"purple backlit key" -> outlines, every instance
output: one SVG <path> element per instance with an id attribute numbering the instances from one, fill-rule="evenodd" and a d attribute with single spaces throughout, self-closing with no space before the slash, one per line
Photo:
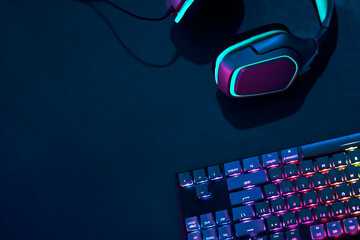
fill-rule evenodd
<path id="1" fill-rule="evenodd" d="M 280 164 L 279 157 L 277 152 L 272 152 L 274 153 L 270 153 L 262 155 L 262 161 L 265 168 L 270 168 L 278 166 Z"/>
<path id="2" fill-rule="evenodd" d="M 219 239 L 221 240 L 225 240 L 232 239 L 232 235 L 231 226 L 229 225 L 224 225 L 226 226 L 222 226 L 218 228 Z"/>
<path id="3" fill-rule="evenodd" d="M 344 228 L 346 234 L 352 234 L 356 233 L 360 231 L 359 223 L 357 219 L 357 218 L 353 217 L 355 218 L 351 218 L 343 220 Z"/>
<path id="4" fill-rule="evenodd" d="M 202 228 L 207 228 L 214 227 L 215 225 L 215 223 L 213 217 L 211 213 L 207 213 L 209 214 L 204 214 L 200 216 L 200 219 Z"/>
<path id="5" fill-rule="evenodd" d="M 195 215 L 194 217 L 186 218 L 185 221 L 186 228 L 188 232 L 195 231 L 195 230 L 199 230 L 200 228 L 199 222 L 197 217 Z"/>
<path id="6" fill-rule="evenodd" d="M 326 237 L 327 236 L 324 228 L 323 224 L 319 224 L 321 225 L 315 225 L 310 227 L 310 231 L 311 233 L 312 239 L 322 239 Z"/>
<path id="7" fill-rule="evenodd" d="M 340 237 L 343 233 L 342 227 L 340 221 L 332 221 L 334 222 L 330 222 L 326 224 L 328 236 L 331 237 Z"/>
<path id="8" fill-rule="evenodd" d="M 283 150 L 281 151 L 282 159 L 283 163 L 286 164 L 293 163 L 297 163 L 299 160 L 299 156 L 297 148 L 292 148 L 290 149 Z"/>
<path id="9" fill-rule="evenodd" d="M 217 231 L 213 228 L 205 230 L 201 233 L 203 234 L 203 240 L 218 240 L 216 232 Z"/>
<path id="10" fill-rule="evenodd" d="M 188 240 L 201 240 L 201 233 L 199 232 L 191 232 L 193 233 L 189 233 L 188 236 Z"/>
<path id="11" fill-rule="evenodd" d="M 230 220 L 229 214 L 227 210 L 221 210 L 223 211 L 218 211 L 215 213 L 216 217 L 216 221 L 218 225 L 222 225 L 230 223 L 231 219 Z"/>

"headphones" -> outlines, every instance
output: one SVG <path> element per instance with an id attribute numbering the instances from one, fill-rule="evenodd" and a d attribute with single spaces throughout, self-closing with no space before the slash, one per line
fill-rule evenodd
<path id="1" fill-rule="evenodd" d="M 214 73 L 215 77 L 215 81 L 221 91 L 230 97 L 237 98 L 257 96 L 275 93 L 283 91 L 287 89 L 291 86 L 298 74 L 301 74 L 309 70 L 309 65 L 318 53 L 319 48 L 323 46 L 325 41 L 334 10 L 335 0 L 315 0 L 315 2 L 321 26 L 319 31 L 314 38 L 304 39 L 298 37 L 284 30 L 271 30 L 251 37 L 233 45 L 225 49 L 216 59 Z M 176 23 L 186 22 L 195 17 L 205 0 L 166 0 L 166 5 L 169 11 L 171 9 Z"/>

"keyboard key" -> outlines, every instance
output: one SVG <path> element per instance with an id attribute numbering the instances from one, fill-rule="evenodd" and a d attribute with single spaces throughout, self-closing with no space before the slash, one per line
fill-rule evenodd
<path id="1" fill-rule="evenodd" d="M 288 180 L 287 180 L 280 182 L 279 187 L 280 185 L 280 190 L 282 194 L 282 195 L 286 196 L 287 195 L 291 195 L 295 193 L 295 191 L 292 181 Z"/>
<path id="2" fill-rule="evenodd" d="M 331 186 L 337 186 L 342 184 L 343 183 L 342 172 L 339 170 L 332 170 L 328 172 L 329 181 Z"/>
<path id="3" fill-rule="evenodd" d="M 270 184 L 268 184 L 264 186 L 264 191 L 265 197 L 270 199 L 273 198 L 277 197 L 279 195 L 278 190 L 276 184 L 272 183 Z M 359 187 L 359 192 L 360 190 L 360 185 Z"/>
<path id="4" fill-rule="evenodd" d="M 255 204 L 255 208 L 257 216 L 265 216 L 270 214 L 270 212 L 268 202 L 264 201 L 265 202 L 260 202 Z"/>
<path id="5" fill-rule="evenodd" d="M 268 181 L 265 170 L 261 170 L 261 171 L 245 174 L 234 177 L 231 177 L 227 179 L 228 189 L 230 191 L 238 190 L 239 189 L 262 184 L 268 182 Z"/>
<path id="6" fill-rule="evenodd" d="M 218 211 L 215 213 L 216 219 L 216 221 L 218 225 L 222 225 L 230 223 L 231 219 L 230 220 L 229 214 L 227 210 L 220 210 L 222 211 Z"/>
<path id="7" fill-rule="evenodd" d="M 281 153 L 282 158 L 282 162 L 285 164 L 296 163 L 298 163 L 299 159 L 299 156 L 297 148 L 292 148 L 290 149 L 282 150 Z"/>
<path id="8" fill-rule="evenodd" d="M 351 215 L 355 216 L 360 214 L 360 199 L 356 198 L 351 198 L 348 202 L 348 204 L 350 212 Z"/>
<path id="9" fill-rule="evenodd" d="M 185 187 L 193 185 L 193 182 L 190 175 L 190 172 L 183 172 L 185 173 L 181 173 L 178 175 L 179 181 L 181 187 Z"/>
<path id="10" fill-rule="evenodd" d="M 357 182 L 352 184 L 353 194 L 355 197 L 360 197 L 360 182 Z"/>
<path id="11" fill-rule="evenodd" d="M 282 228 L 282 227 L 279 216 L 275 215 L 268 217 L 266 220 L 267 227 L 268 229 L 274 231 L 272 230 L 277 230 Z"/>
<path id="12" fill-rule="evenodd" d="M 359 181 L 359 171 L 357 167 L 353 166 L 350 166 L 346 168 L 344 172 L 345 172 L 345 174 L 346 182 L 351 183 Z"/>
<path id="13" fill-rule="evenodd" d="M 315 208 L 315 215 L 316 219 L 322 222 L 329 220 L 331 216 L 330 215 L 328 207 L 324 205 L 322 205 Z"/>
<path id="14" fill-rule="evenodd" d="M 205 182 L 208 180 L 206 176 L 205 171 L 204 169 L 196 169 L 198 170 L 194 170 L 193 173 L 195 183 L 197 184 Z"/>
<path id="15" fill-rule="evenodd" d="M 352 151 L 350 151 L 348 152 L 349 160 L 351 165 L 359 165 L 360 163 L 360 149 L 356 149 Z"/>
<path id="16" fill-rule="evenodd" d="M 299 220 L 301 224 L 309 224 L 313 222 L 314 221 L 312 213 L 310 209 L 301 209 L 298 213 Z"/>
<path id="17" fill-rule="evenodd" d="M 311 190 L 311 189 L 310 183 L 308 177 L 301 177 L 297 179 L 296 178 L 295 183 L 296 187 L 298 191 L 298 192 L 302 193 L 300 192 L 306 192 Z"/>
<path id="18" fill-rule="evenodd" d="M 213 227 L 215 226 L 215 222 L 211 213 L 206 214 L 200 215 L 200 220 L 202 228 L 208 228 Z"/>
<path id="19" fill-rule="evenodd" d="M 270 235 L 269 239 L 272 240 L 283 240 L 283 233 L 281 232 L 279 233 L 275 233 Z"/>
<path id="20" fill-rule="evenodd" d="M 260 169 L 260 161 L 258 156 L 253 157 L 244 159 L 243 158 L 243 163 L 244 171 L 249 172 L 255 171 Z"/>
<path id="21" fill-rule="evenodd" d="M 236 207 L 238 208 L 233 208 L 232 213 L 233 211 L 233 220 L 236 221 L 249 219 L 255 217 L 255 214 L 252 206 L 248 205 L 244 205 L 246 206 Z"/>
<path id="22" fill-rule="evenodd" d="M 348 218 L 350 219 L 345 219 L 343 220 L 344 228 L 346 234 L 352 234 L 356 233 L 360 231 L 359 223 L 357 219 L 358 218 Z"/>
<path id="23" fill-rule="evenodd" d="M 336 202 L 331 205 L 332 213 L 335 218 L 342 218 L 346 216 L 347 212 L 345 206 L 346 205 L 342 202 Z"/>
<path id="24" fill-rule="evenodd" d="M 336 169 L 345 169 L 343 168 L 347 167 L 347 162 L 346 155 L 343 153 L 337 153 L 332 156 L 334 167 Z"/>
<path id="25" fill-rule="evenodd" d="M 303 196 L 304 204 L 307 207 L 313 207 L 317 205 L 318 205 L 318 201 L 316 193 L 313 191 L 309 191 L 311 192 L 307 192 L 302 195 Z"/>
<path id="26" fill-rule="evenodd" d="M 268 170 L 268 176 L 270 181 L 275 182 L 282 181 L 283 179 L 283 175 L 281 167 L 275 167 L 277 168 L 272 168 Z"/>
<path id="27" fill-rule="evenodd" d="M 229 194 L 230 198 L 230 201 L 232 206 L 236 205 L 241 204 L 252 202 L 263 199 L 263 195 L 260 187 L 257 187 L 255 188 L 232 193 Z"/>
<path id="28" fill-rule="evenodd" d="M 224 225 L 226 226 L 222 226 L 218 228 L 219 238 L 219 240 L 225 240 L 232 239 L 233 236 L 232 235 L 231 226 L 229 225 Z"/>
<path id="29" fill-rule="evenodd" d="M 322 239 L 327 237 L 323 224 L 319 224 L 321 225 L 315 225 L 310 227 L 310 231 L 311 233 L 312 239 Z"/>
<path id="30" fill-rule="evenodd" d="M 286 200 L 288 204 L 289 209 L 292 210 L 297 210 L 301 208 L 302 208 L 302 206 L 300 198 L 298 195 L 292 195 L 294 196 L 287 197 Z"/>
<path id="31" fill-rule="evenodd" d="M 204 183 L 205 184 L 200 184 L 195 186 L 196 193 L 197 197 L 202 199 L 209 198 L 210 196 L 210 194 L 208 188 L 208 184 Z"/>
<path id="32" fill-rule="evenodd" d="M 188 240 L 201 240 L 201 233 L 199 232 L 191 232 L 193 233 L 189 233 L 188 236 Z"/>
<path id="33" fill-rule="evenodd" d="M 195 230 L 199 230 L 200 228 L 199 222 L 197 217 L 195 215 L 194 217 L 186 218 L 185 221 L 186 228 L 188 232 L 195 231 Z"/>
<path id="34" fill-rule="evenodd" d="M 218 165 L 214 166 L 208 167 L 208 173 L 209 179 L 213 181 L 217 180 L 222 179 L 222 175 L 220 169 L 221 168 Z"/>
<path id="35" fill-rule="evenodd" d="M 332 221 L 334 222 L 330 222 L 326 224 L 328 236 L 331 237 L 340 237 L 343 233 L 342 227 L 340 221 Z"/>
<path id="36" fill-rule="evenodd" d="M 282 221 L 285 227 L 289 227 L 297 225 L 296 217 L 294 213 L 292 212 L 288 212 L 283 215 L 282 216 Z"/>
<path id="37" fill-rule="evenodd" d="M 225 163 L 224 165 L 225 175 L 228 176 L 233 176 L 238 175 L 240 174 L 242 170 L 241 169 L 240 162 L 238 161 L 232 161 L 234 162 Z"/>
<path id="38" fill-rule="evenodd" d="M 265 168 L 272 168 L 280 165 L 280 162 L 279 157 L 277 152 L 275 152 L 271 153 L 262 155 L 262 159 L 263 165 Z"/>
<path id="39" fill-rule="evenodd" d="M 287 211 L 286 210 L 286 208 L 285 203 L 283 198 L 278 198 L 280 199 L 271 200 L 272 211 L 275 213 L 279 213 Z"/>
<path id="40" fill-rule="evenodd" d="M 314 174 L 315 174 L 315 170 L 314 167 L 313 162 L 312 160 L 309 160 L 301 162 L 301 166 L 302 174 L 305 176 L 310 176 Z"/>
<path id="41" fill-rule="evenodd" d="M 323 173 L 323 172 L 327 172 L 331 170 L 330 162 L 328 157 L 327 156 L 323 156 L 323 157 L 316 158 L 316 163 L 318 172 Z"/>
<path id="42" fill-rule="evenodd" d="M 335 188 L 335 192 L 336 196 L 337 199 L 342 201 L 347 200 L 351 198 L 351 192 L 350 194 L 351 190 L 350 188 L 347 184 L 343 184 L 343 185 L 338 186 Z"/>
<path id="43" fill-rule="evenodd" d="M 284 170 L 285 170 L 286 178 L 289 179 L 293 179 L 299 177 L 299 171 L 297 165 L 298 164 L 288 164 L 290 165 L 285 165 Z"/>
<path id="44" fill-rule="evenodd" d="M 255 237 L 254 240 L 268 240 L 268 237 L 266 236 L 258 236 L 260 237 Z"/>
<path id="45" fill-rule="evenodd" d="M 286 240 L 301 240 L 299 230 L 297 229 L 295 230 L 287 231 L 286 234 Z"/>
<path id="46" fill-rule="evenodd" d="M 252 220 L 247 222 L 243 222 L 235 224 L 236 236 L 239 237 L 247 236 L 251 234 L 260 233 L 266 231 L 266 227 L 264 223 L 264 220 L 260 219 L 255 219 L 257 220 Z"/>
<path id="47" fill-rule="evenodd" d="M 327 186 L 327 182 L 325 177 L 324 174 L 319 173 L 312 176 L 313 185 L 314 189 L 321 189 L 326 187 Z"/>
<path id="48" fill-rule="evenodd" d="M 333 190 L 331 188 L 327 187 L 328 188 L 322 189 L 318 191 L 320 200 L 323 204 L 328 204 L 334 202 L 335 199 L 334 198 Z"/>
<path id="49" fill-rule="evenodd" d="M 217 231 L 213 228 L 209 229 L 207 229 L 202 232 L 203 236 L 203 240 L 218 240 L 216 232 Z"/>

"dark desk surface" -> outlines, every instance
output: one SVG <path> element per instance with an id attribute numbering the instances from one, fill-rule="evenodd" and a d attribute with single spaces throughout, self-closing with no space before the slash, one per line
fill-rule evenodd
<path id="1" fill-rule="evenodd" d="M 218 8 L 218 12 L 204 14 L 206 19 L 189 28 L 176 27 L 170 19 L 157 23 L 140 21 L 125 15 L 103 3 L 95 2 L 94 7 L 104 15 L 118 35 L 118 39 L 97 12 L 88 5 L 70 0 L 56 1 L 5 0 L 0 2 L 0 110 L 0 238 L 6 240 L 45 239 L 169 239 L 180 240 L 181 236 L 173 175 L 178 172 L 243 157 L 360 131 L 360 57 L 359 39 L 360 33 L 360 2 L 356 0 L 336 0 L 338 27 L 337 43 L 331 58 L 322 65 L 323 69 L 301 78 L 284 94 L 258 99 L 230 101 L 216 90 L 212 72 L 212 60 L 232 35 L 265 24 L 275 22 L 286 23 L 293 33 L 309 37 L 317 31 L 317 17 L 310 1 L 248 0 Z M 140 15 L 161 16 L 165 10 L 163 1 L 116 1 L 120 5 Z"/>

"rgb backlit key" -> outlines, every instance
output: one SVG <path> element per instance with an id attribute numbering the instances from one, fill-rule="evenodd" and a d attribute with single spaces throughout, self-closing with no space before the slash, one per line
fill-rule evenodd
<path id="1" fill-rule="evenodd" d="M 195 215 L 194 217 L 186 218 L 185 221 L 186 228 L 188 232 L 195 231 L 195 230 L 199 230 L 200 228 L 199 222 L 197 217 Z"/>
<path id="2" fill-rule="evenodd" d="M 311 235 L 313 240 L 321 239 L 325 238 L 327 236 L 323 225 L 321 224 L 319 225 L 311 226 L 310 229 Z"/>
<path id="3" fill-rule="evenodd" d="M 283 150 L 281 151 L 282 159 L 283 163 L 287 164 L 292 163 L 297 163 L 299 160 L 299 156 L 297 148 L 292 148 L 290 149 Z"/>
<path id="4" fill-rule="evenodd" d="M 244 171 L 250 172 L 255 171 L 259 169 L 260 169 L 260 162 L 259 157 L 255 156 L 256 157 L 247 158 L 243 159 L 243 163 Z"/>
<path id="5" fill-rule="evenodd" d="M 356 233 L 360 231 L 359 223 L 357 219 L 358 218 L 351 218 L 347 219 L 344 219 L 343 221 L 345 233 L 350 234 Z"/>
<path id="6" fill-rule="evenodd" d="M 233 176 L 238 175 L 242 172 L 241 168 L 240 163 L 239 161 L 232 161 L 234 162 L 225 163 L 224 165 L 225 175 L 228 176 Z"/>
<path id="7" fill-rule="evenodd" d="M 275 152 L 271 153 L 262 155 L 262 161 L 265 168 L 270 168 L 278 166 L 280 163 L 279 157 L 277 152 Z"/>
<path id="8" fill-rule="evenodd" d="M 328 236 L 331 237 L 338 237 L 342 235 L 343 233 L 342 227 L 340 221 L 333 221 L 335 222 L 330 222 L 326 224 Z"/>

